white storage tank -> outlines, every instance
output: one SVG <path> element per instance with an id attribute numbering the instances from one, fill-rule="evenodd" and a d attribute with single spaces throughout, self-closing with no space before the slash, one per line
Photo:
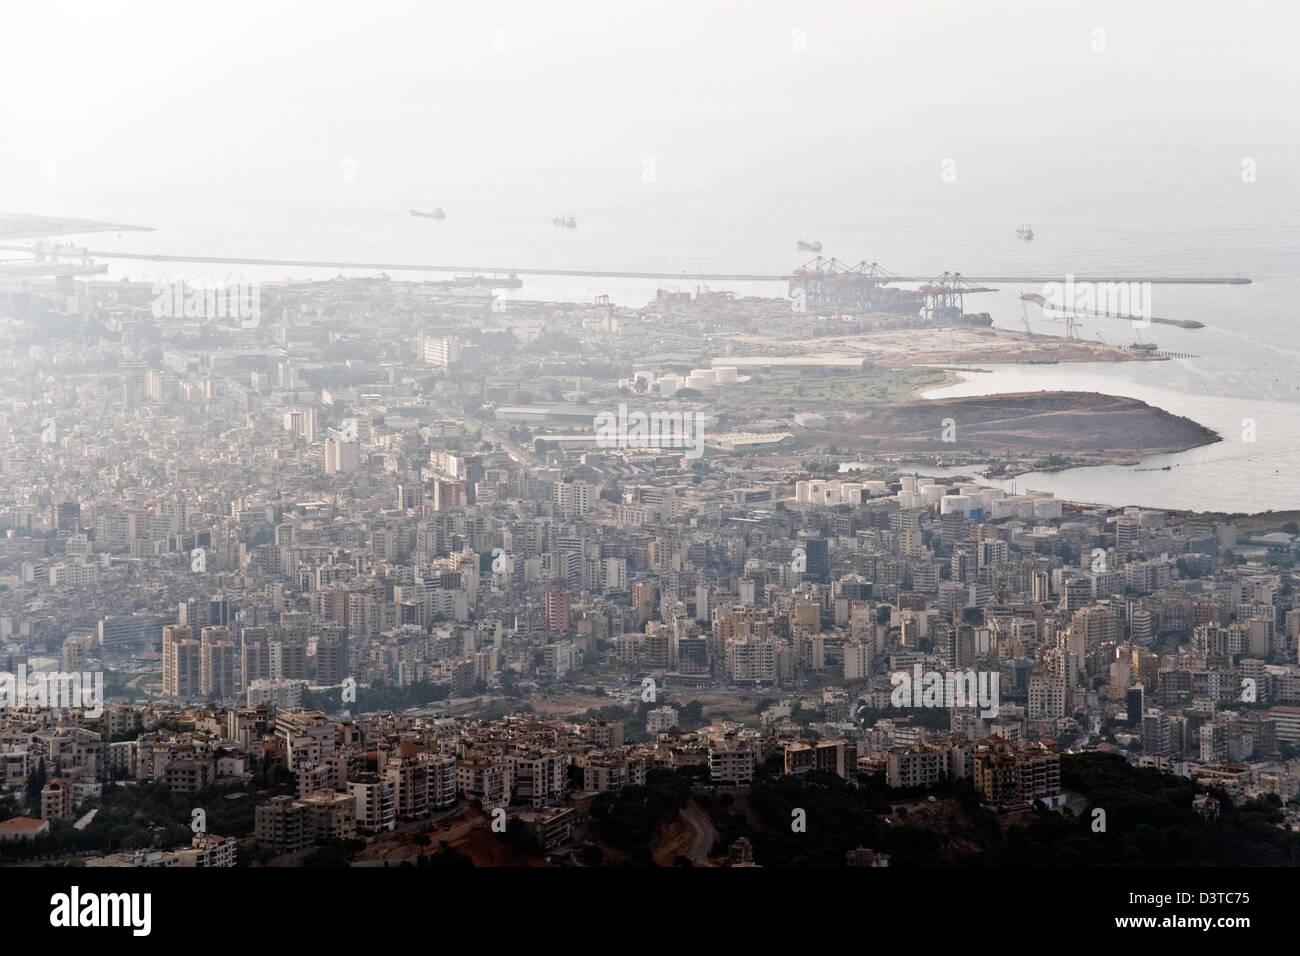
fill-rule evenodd
<path id="1" fill-rule="evenodd" d="M 970 509 L 972 505 L 971 499 L 967 496 L 958 494 L 959 495 L 945 495 L 940 502 L 940 515 L 944 514 L 959 513 L 965 515 L 969 514 Z"/>
<path id="2" fill-rule="evenodd" d="M 933 506 L 945 496 L 946 488 L 940 485 L 932 484 L 923 487 L 920 491 L 920 495 L 923 501 L 929 506 Z"/>
<path id="3" fill-rule="evenodd" d="M 1050 519 L 1055 518 L 1060 518 L 1062 514 L 1062 503 L 1060 500 L 1047 498 L 1039 498 L 1034 500 L 1034 517 Z"/>
<path id="4" fill-rule="evenodd" d="M 994 520 L 1012 517 L 1016 514 L 1016 500 L 1004 497 L 996 497 L 991 500 L 989 511 L 989 516 Z"/>

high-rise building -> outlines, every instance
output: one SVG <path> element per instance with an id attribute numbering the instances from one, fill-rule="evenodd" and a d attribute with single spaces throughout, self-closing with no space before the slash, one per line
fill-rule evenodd
<path id="1" fill-rule="evenodd" d="M 200 642 L 194 639 L 191 628 L 184 625 L 171 625 L 163 628 L 162 640 L 163 672 L 163 691 L 166 696 L 184 698 L 195 697 L 201 693 L 201 651 Z"/>
<path id="2" fill-rule="evenodd" d="M 416 758 L 427 766 L 429 809 L 435 811 L 449 808 L 455 805 L 457 797 L 456 757 L 450 755 L 422 753 Z"/>
<path id="3" fill-rule="evenodd" d="M 226 698 L 234 695 L 236 691 L 234 683 L 234 645 L 227 628 L 223 626 L 203 627 L 201 634 L 201 661 L 200 692 L 204 697 Z"/>
<path id="4" fill-rule="evenodd" d="M 357 470 L 358 462 L 358 446 L 356 441 L 347 441 L 332 436 L 326 439 L 325 454 L 325 475 L 352 474 Z"/>
<path id="5" fill-rule="evenodd" d="M 348 785 L 355 802 L 355 818 L 358 831 L 369 834 L 393 830 L 396 822 L 396 798 L 394 781 L 372 774 L 362 774 L 350 780 Z"/>
<path id="6" fill-rule="evenodd" d="M 346 630 L 341 625 L 331 624 L 322 627 L 316 641 L 316 680 L 318 684 L 329 685 L 341 683 L 350 674 L 349 659 L 349 644 Z"/>
<path id="7" fill-rule="evenodd" d="M 1114 608 L 1102 604 L 1083 608 L 1075 612 L 1071 617 L 1070 631 L 1082 633 L 1085 654 L 1093 656 L 1102 644 L 1118 642 L 1120 635 L 1120 624 L 1118 616 Z"/>
<path id="8" fill-rule="evenodd" d="M 309 634 L 306 627 L 298 625 L 281 626 L 277 639 L 271 642 L 269 650 L 270 677 L 293 680 L 308 680 L 307 654 Z"/>
<path id="9" fill-rule="evenodd" d="M 253 681 L 270 678 L 270 642 L 267 627 L 244 627 L 241 636 L 240 671 L 240 690 L 246 692 Z"/>
<path id="10" fill-rule="evenodd" d="M 464 465 L 464 472 L 466 504 L 472 505 L 477 503 L 476 491 L 478 483 L 484 481 L 485 475 L 485 466 L 482 456 L 467 456 L 463 459 Z"/>
<path id="11" fill-rule="evenodd" d="M 855 681 L 866 680 L 871 676 L 874 660 L 874 644 L 867 642 L 847 643 L 844 648 L 844 667 L 843 676 L 846 681 Z"/>
<path id="12" fill-rule="evenodd" d="M 1132 726 L 1140 728 L 1143 714 L 1143 701 L 1144 689 L 1141 684 L 1128 690 L 1126 694 L 1126 714 L 1127 722 Z"/>
<path id="13" fill-rule="evenodd" d="M 806 539 L 804 546 L 806 558 L 806 574 L 812 580 L 818 583 L 829 583 L 830 572 L 829 565 L 828 544 L 825 539 L 815 538 Z"/>
<path id="14" fill-rule="evenodd" d="M 64 501 L 55 506 L 55 525 L 61 536 L 65 533 L 70 534 L 80 531 L 81 505 L 76 501 Z"/>
<path id="15" fill-rule="evenodd" d="M 137 410 L 143 405 L 147 395 L 147 378 L 148 368 L 145 362 L 137 360 L 127 360 L 119 363 L 119 375 L 123 392 L 123 406 L 125 411 L 131 412 Z"/>
<path id="16" fill-rule="evenodd" d="M 632 586 L 632 602 L 636 612 L 637 624 L 643 624 L 651 619 L 653 615 L 654 599 L 654 583 L 651 579 L 635 582 Z"/>
<path id="17" fill-rule="evenodd" d="M 418 343 L 421 359 L 427 364 L 441 368 L 445 368 L 456 363 L 460 357 L 459 341 L 453 337 L 441 337 L 427 334 L 421 329 Z"/>
<path id="18" fill-rule="evenodd" d="M 312 813 L 307 804 L 296 801 L 292 796 L 283 795 L 273 797 L 257 805 L 255 811 L 255 840 L 268 846 L 278 853 L 289 853 L 304 849 L 312 844 L 314 836 L 314 829 Z"/>
<path id="19" fill-rule="evenodd" d="M 96 642 L 95 634 L 88 633 L 71 633 L 65 639 L 61 648 L 62 668 L 65 672 L 78 672 L 85 669 L 87 659 L 94 649 Z"/>
<path id="20" fill-rule="evenodd" d="M 568 632 L 570 625 L 570 607 L 568 591 L 559 590 L 548 590 L 545 595 L 545 611 L 548 630 L 559 632 Z"/>

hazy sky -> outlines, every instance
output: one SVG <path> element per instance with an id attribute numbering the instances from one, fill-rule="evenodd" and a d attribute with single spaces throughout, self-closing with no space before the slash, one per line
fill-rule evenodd
<path id="1" fill-rule="evenodd" d="M 335 201 L 341 176 L 355 175 L 355 197 L 377 202 L 411 192 L 411 182 L 455 184 L 464 191 L 488 181 L 525 189 L 544 182 L 639 182 L 645 158 L 654 158 L 658 178 L 708 188 L 778 184 L 802 176 L 851 177 L 877 157 L 1000 149 L 1018 143 L 1101 150 L 1115 143 L 1185 141 L 1250 156 L 1294 147 L 1297 77 L 1294 6 L 1281 3 L 840 2 L 466 3 L 364 2 L 42 3 L 7 4 L 0 70 L 0 209 L 32 196 L 158 196 L 199 188 L 209 195 Z"/>

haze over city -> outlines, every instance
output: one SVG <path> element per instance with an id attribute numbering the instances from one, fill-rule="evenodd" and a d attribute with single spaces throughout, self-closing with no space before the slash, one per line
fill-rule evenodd
<path id="1" fill-rule="evenodd" d="M 99 892 L 123 869 L 240 868 L 251 881 L 360 868 L 699 868 L 909 870 L 1140 867 L 1228 874 L 1300 860 L 1300 507 L 1294 481 L 1300 398 L 1293 301 L 1300 251 L 1292 12 L 1276 4 L 1005 3 L 855 4 L 28 4 L 6 11 L 0 165 L 0 863 L 51 880 L 50 927 L 106 926 L 171 939 L 150 899 L 187 886 L 150 883 L 116 916 Z M 1086 909 L 1094 927 L 1250 928 L 1250 894 L 1161 876 Z"/>

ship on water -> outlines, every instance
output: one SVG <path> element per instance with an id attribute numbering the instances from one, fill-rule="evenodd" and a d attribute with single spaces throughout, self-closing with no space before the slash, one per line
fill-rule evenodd
<path id="1" fill-rule="evenodd" d="M 560 216 L 553 218 L 553 225 L 569 228 L 576 228 L 577 223 L 574 217 L 570 216 L 568 218 Z"/>
<path id="2" fill-rule="evenodd" d="M 1155 343 L 1147 341 L 1143 341 L 1140 331 L 1135 331 L 1137 341 L 1129 346 L 1130 350 L 1151 353 L 1158 351 L 1158 347 Z"/>
<path id="3" fill-rule="evenodd" d="M 503 277 L 500 273 L 493 273 L 489 276 L 475 274 L 465 275 L 457 275 L 453 280 L 446 280 L 445 284 L 457 287 L 464 287 L 485 286 L 492 289 L 503 288 L 519 288 L 523 287 L 523 282 L 515 272 L 510 272 Z"/>
<path id="4" fill-rule="evenodd" d="M 428 218 L 439 220 L 445 219 L 445 213 L 441 207 L 437 207 L 431 212 L 422 211 L 414 209 L 410 209 L 410 215 L 415 217 Z"/>
<path id="5" fill-rule="evenodd" d="M 1029 224 L 1025 224 L 1017 229 L 1017 234 L 1020 239 L 1031 240 L 1035 237 L 1032 228 Z"/>
<path id="6" fill-rule="evenodd" d="M 798 240 L 796 244 L 798 249 L 804 251 L 821 252 L 823 248 L 822 242 L 815 238 L 811 240 Z"/>

